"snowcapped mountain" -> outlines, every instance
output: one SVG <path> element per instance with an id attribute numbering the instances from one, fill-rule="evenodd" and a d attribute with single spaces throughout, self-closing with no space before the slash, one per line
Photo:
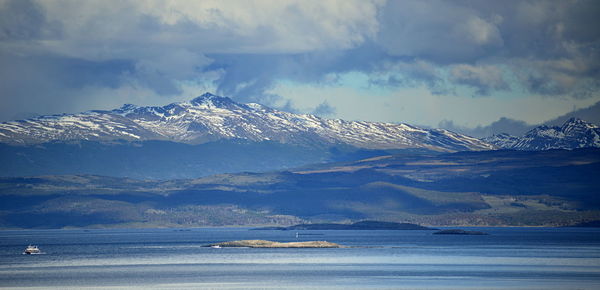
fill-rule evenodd
<path id="1" fill-rule="evenodd" d="M 127 104 L 118 109 L 107 111 L 90 111 L 82 113 L 45 116 L 32 119 L 0 123 L 0 143 L 29 145 L 53 141 L 86 140 L 97 141 L 120 139 L 136 141 L 153 140 L 162 140 L 192 144 L 199 144 L 226 139 L 243 139 L 251 141 L 273 141 L 284 144 L 312 146 L 322 144 L 345 144 L 362 148 L 377 149 L 423 148 L 440 151 L 485 150 L 493 149 L 493 146 L 478 139 L 441 129 L 424 129 L 405 124 L 400 124 L 324 119 L 310 114 L 296 114 L 280 111 L 255 103 L 245 104 L 237 103 L 226 97 L 220 97 L 207 93 L 188 102 L 173 103 L 162 107 L 143 107 Z"/>
<path id="2" fill-rule="evenodd" d="M 481 139 L 486 142 L 497 146 L 504 149 L 531 150 L 568 149 L 591 147 L 600 147 L 600 127 L 577 118 L 571 118 L 565 122 L 562 126 L 554 126 L 550 127 L 545 125 L 534 128 L 521 137 L 517 137 L 506 134 L 499 134 Z"/>

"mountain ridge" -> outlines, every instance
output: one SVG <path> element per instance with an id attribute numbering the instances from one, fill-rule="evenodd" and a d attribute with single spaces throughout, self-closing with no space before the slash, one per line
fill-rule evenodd
<path id="1" fill-rule="evenodd" d="M 284 144 L 311 146 L 322 144 L 344 144 L 367 149 L 391 149 L 422 148 L 439 151 L 490 150 L 495 147 L 475 138 L 442 129 L 425 129 L 402 123 L 398 124 L 376 122 L 350 121 L 327 119 L 308 114 L 295 114 L 276 110 L 256 103 L 244 104 L 238 103 L 229 98 L 206 93 L 187 102 L 172 103 L 164 106 L 153 106 L 143 107 L 127 104 L 115 110 L 96 110 L 75 114 L 67 114 L 44 116 L 31 119 L 0 123 L 0 143 L 23 145 L 39 144 L 51 141 L 86 140 L 91 141 L 108 141 L 120 139 L 130 141 L 161 140 L 192 144 L 199 144 L 226 139 L 244 139 L 257 142 L 264 141 L 272 141 Z"/>
<path id="2" fill-rule="evenodd" d="M 541 125 L 530 130 L 521 137 L 513 136 L 505 133 L 498 134 L 481 139 L 502 149 L 510 149 L 531 151 L 557 149 L 570 149 L 591 147 L 600 148 L 600 128 L 594 124 L 585 121 L 578 118 L 572 117 L 560 126 L 555 126 Z"/>

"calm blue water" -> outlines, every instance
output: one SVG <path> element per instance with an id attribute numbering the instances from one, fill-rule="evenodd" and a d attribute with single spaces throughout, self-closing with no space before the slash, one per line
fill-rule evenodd
<path id="1" fill-rule="evenodd" d="M 491 234 L 487 236 L 462 236 L 432 235 L 430 231 L 299 231 L 318 235 L 301 235 L 297 240 L 293 231 L 257 231 L 227 228 L 223 229 L 191 229 L 187 231 L 168 229 L 104 230 L 46 230 L 0 231 L 0 287 L 81 288 L 232 288 L 236 289 L 259 288 L 306 288 L 437 289 L 491 289 L 600 289 L 600 229 L 570 228 L 479 228 Z M 325 240 L 353 247 L 338 249 L 266 249 L 228 248 L 216 249 L 200 247 L 205 244 L 237 239 L 263 239 L 279 241 Z M 21 255 L 22 250 L 30 243 L 39 245 L 46 254 L 36 255 Z"/>

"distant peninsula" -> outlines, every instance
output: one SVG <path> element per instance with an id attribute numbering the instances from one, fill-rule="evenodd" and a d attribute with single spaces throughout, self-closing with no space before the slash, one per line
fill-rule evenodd
<path id="1" fill-rule="evenodd" d="M 488 235 L 487 233 L 478 231 L 470 231 L 459 229 L 448 229 L 444 230 L 441 230 L 433 233 L 433 234 L 440 235 Z"/>
<path id="2" fill-rule="evenodd" d="M 261 248 L 341 248 L 342 246 L 338 244 L 325 241 L 317 241 L 295 242 L 291 242 L 285 243 L 263 240 L 240 240 L 236 241 L 223 242 L 207 245 L 207 247 L 238 247 Z"/>
<path id="3" fill-rule="evenodd" d="M 596 228 L 600 227 L 600 220 L 595 220 L 591 221 L 583 222 L 572 225 L 569 226 L 571 227 L 592 227 Z"/>
<path id="4" fill-rule="evenodd" d="M 254 230 L 438 230 L 414 224 L 376 221 L 362 221 L 351 224 L 326 223 L 304 224 L 300 224 L 287 227 L 267 227 L 257 228 Z"/>

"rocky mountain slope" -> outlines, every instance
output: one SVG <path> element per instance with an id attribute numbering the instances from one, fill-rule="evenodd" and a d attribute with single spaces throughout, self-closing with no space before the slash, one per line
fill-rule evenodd
<path id="1" fill-rule="evenodd" d="M 370 149 L 389 149 L 420 148 L 441 151 L 486 150 L 493 149 L 493 146 L 475 138 L 440 129 L 424 129 L 405 124 L 398 124 L 324 119 L 313 115 L 287 113 L 254 103 L 246 104 L 237 103 L 230 99 L 207 93 L 188 102 L 173 103 L 162 107 L 140 107 L 128 104 L 112 111 L 90 111 L 82 113 L 46 116 L 25 120 L 0 123 L 0 143 L 27 145 L 58 141 L 84 140 L 89 141 L 124 140 L 136 141 L 155 140 L 171 141 L 189 144 L 201 144 L 218 140 L 239 139 L 259 142 L 264 141 L 272 141 L 284 144 L 307 146 L 341 144 Z"/>
<path id="2" fill-rule="evenodd" d="M 507 149 L 526 150 L 530 151 L 556 149 L 570 149 L 592 147 L 600 148 L 600 128 L 593 124 L 577 118 L 571 118 L 565 122 L 562 126 L 547 126 L 545 125 L 534 128 L 521 137 L 512 136 L 508 134 L 500 134 L 481 139 L 500 148 Z"/>

